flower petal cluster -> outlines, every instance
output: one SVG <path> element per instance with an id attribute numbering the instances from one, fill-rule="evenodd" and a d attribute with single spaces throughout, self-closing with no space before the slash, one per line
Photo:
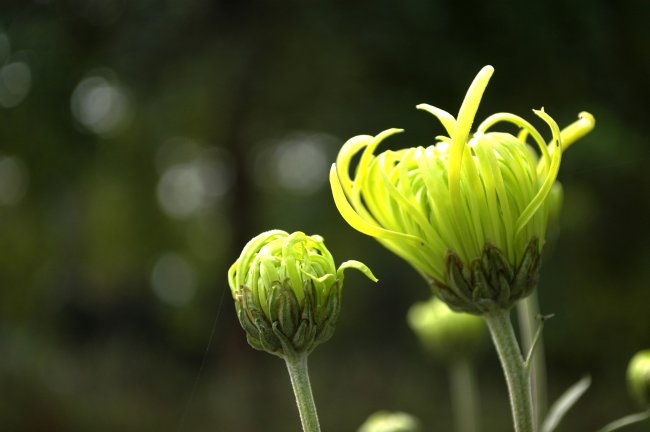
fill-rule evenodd
<path id="1" fill-rule="evenodd" d="M 317 235 L 308 236 L 302 232 L 287 233 L 281 230 L 271 230 L 257 236 L 247 243 L 238 259 L 229 270 L 228 279 L 240 323 L 246 332 L 249 344 L 255 348 L 283 357 L 312 352 L 315 347 L 332 336 L 340 310 L 344 269 L 356 268 L 372 280 L 377 280 L 367 266 L 355 260 L 346 261 L 336 269 L 331 253 L 325 246 L 323 238 Z"/>
<path id="2" fill-rule="evenodd" d="M 494 68 L 486 66 L 478 74 L 469 89 L 456 118 L 442 109 L 424 104 L 417 107 L 436 116 L 446 130 L 447 136 L 438 136 L 435 144 L 375 153 L 385 139 L 403 130 L 389 129 L 375 136 L 362 135 L 350 139 L 344 144 L 330 172 L 330 183 L 337 208 L 346 221 L 358 231 L 374 237 L 386 247 L 404 259 L 435 285 L 449 288 L 448 303 L 456 310 L 480 313 L 494 307 L 505 308 L 530 293 L 530 287 L 534 282 L 549 215 L 558 210 L 561 196 L 560 186 L 556 181 L 563 151 L 572 143 L 590 131 L 594 125 L 594 118 L 584 111 L 577 121 L 561 131 L 555 121 L 542 109 L 533 112 L 549 126 L 552 138 L 548 144 L 537 129 L 516 114 L 498 113 L 488 117 L 470 134 L 476 111 Z M 501 277 L 510 284 L 518 276 L 525 284 L 503 293 Z M 493 130 L 495 125 L 509 123 L 519 129 L 517 134 Z M 495 270 L 472 262 L 498 260 L 501 268 Z M 454 271 L 460 284 L 468 285 L 467 292 L 452 286 Z M 352 177 L 349 169 L 358 155 L 358 161 Z M 518 272 L 528 258 L 528 267 Z M 482 278 L 489 282 L 482 285 Z"/>

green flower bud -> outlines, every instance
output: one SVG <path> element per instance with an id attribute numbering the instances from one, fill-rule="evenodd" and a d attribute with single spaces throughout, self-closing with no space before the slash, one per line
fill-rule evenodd
<path id="1" fill-rule="evenodd" d="M 330 181 L 336 206 L 346 221 L 358 231 L 374 237 L 386 247 L 407 261 L 432 284 L 436 293 L 454 310 L 480 314 L 499 309 L 508 309 L 518 300 L 528 295 L 536 284 L 542 249 L 549 215 L 557 213 L 562 198 L 556 180 L 563 151 L 593 128 L 595 119 L 587 112 L 581 113 L 578 120 L 560 132 L 556 122 L 541 109 L 533 112 L 550 127 L 552 139 L 548 145 L 531 123 L 511 113 L 496 113 L 480 123 L 472 136 L 470 130 L 482 96 L 493 71 L 492 66 L 486 66 L 477 75 L 462 104 L 457 118 L 438 108 L 424 104 L 417 106 L 439 118 L 448 135 L 438 137 L 434 145 L 374 153 L 382 141 L 401 129 L 389 129 L 375 136 L 356 136 L 344 144 L 330 172 Z M 517 135 L 491 130 L 497 123 L 509 123 L 520 129 Z M 352 159 L 360 153 L 360 158 L 353 177 L 349 173 Z M 539 150 L 539 158 L 529 143 L 529 137 Z"/>
<path id="2" fill-rule="evenodd" d="M 636 354 L 630 361 L 627 371 L 627 379 L 629 390 L 634 399 L 643 407 L 650 408 L 650 350 L 645 350 Z"/>
<path id="3" fill-rule="evenodd" d="M 358 430 L 358 432 L 419 432 L 422 430 L 419 422 L 416 418 L 409 414 L 401 412 L 396 412 L 380 411 L 371 415 Z"/>
<path id="4" fill-rule="evenodd" d="M 483 319 L 475 315 L 454 312 L 446 304 L 433 295 L 429 301 L 415 303 L 410 309 L 407 316 L 407 321 L 422 343 L 433 355 L 451 361 L 474 356 L 483 344 L 486 338 L 487 330 Z"/>
<path id="5" fill-rule="evenodd" d="M 329 339 L 332 335 L 340 312 L 344 270 L 351 267 L 358 270 L 374 281 L 378 280 L 365 265 L 357 261 L 346 261 L 336 269 L 332 256 L 324 244 L 323 238 L 317 235 L 308 236 L 301 232 L 288 233 L 280 230 L 272 230 L 259 235 L 247 243 L 238 259 L 230 268 L 228 278 L 239 321 L 247 335 L 248 342 L 253 348 L 283 357 L 294 357 L 300 354 L 308 354 L 319 344 Z"/>

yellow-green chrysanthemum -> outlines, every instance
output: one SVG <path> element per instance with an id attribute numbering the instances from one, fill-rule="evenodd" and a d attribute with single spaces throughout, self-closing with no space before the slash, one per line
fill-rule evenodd
<path id="1" fill-rule="evenodd" d="M 323 238 L 317 235 L 308 236 L 302 232 L 289 233 L 279 230 L 272 230 L 260 234 L 246 244 L 240 256 L 228 271 L 228 279 L 240 323 L 247 334 L 248 343 L 253 347 L 283 357 L 310 353 L 317 345 L 332 337 L 340 309 L 344 270 L 350 268 L 359 270 L 372 280 L 377 281 L 371 271 L 363 264 L 355 260 L 346 261 L 336 268 L 332 255 L 325 246 Z"/>
<path id="2" fill-rule="evenodd" d="M 439 118 L 448 135 L 438 137 L 435 145 L 374 153 L 382 141 L 401 130 L 389 129 L 375 136 L 356 136 L 344 144 L 330 172 L 330 181 L 336 205 L 345 220 L 358 231 L 377 238 L 383 245 L 406 260 L 435 285 L 442 298 L 455 310 L 479 313 L 496 308 L 506 308 L 529 293 L 535 281 L 549 213 L 558 207 L 560 189 L 556 180 L 563 151 L 572 143 L 590 131 L 594 125 L 594 118 L 584 111 L 577 121 L 561 131 L 555 122 L 543 109 L 534 111 L 550 128 L 552 139 L 547 145 L 540 133 L 526 120 L 511 113 L 497 113 L 484 120 L 470 136 L 470 130 L 483 93 L 493 72 L 492 66 L 486 66 L 478 74 L 467 93 L 456 118 L 441 109 L 425 104 L 417 106 Z M 510 123 L 519 128 L 518 136 L 492 130 L 498 123 Z M 349 176 L 351 161 L 359 153 L 360 158 L 353 177 Z M 539 157 L 528 142 L 530 138 L 539 151 Z"/>

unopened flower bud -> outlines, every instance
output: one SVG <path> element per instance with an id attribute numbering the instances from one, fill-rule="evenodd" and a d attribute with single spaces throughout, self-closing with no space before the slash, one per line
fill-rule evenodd
<path id="1" fill-rule="evenodd" d="M 493 114 L 479 124 L 474 133 L 470 133 L 481 98 L 493 71 L 492 66 L 486 66 L 478 74 L 469 89 L 456 118 L 444 110 L 423 103 L 417 107 L 436 116 L 447 132 L 447 136 L 438 136 L 435 145 L 374 153 L 382 141 L 401 130 L 389 129 L 375 136 L 362 135 L 350 139 L 344 144 L 330 172 L 330 181 L 335 203 L 344 219 L 356 230 L 376 238 L 386 247 L 407 261 L 432 284 L 435 293 L 454 310 L 478 314 L 509 309 L 514 303 L 530 294 L 536 283 L 549 215 L 557 214 L 561 200 L 561 191 L 556 181 L 563 150 L 594 128 L 595 120 L 588 112 L 580 113 L 578 120 L 561 131 L 554 120 L 542 109 L 533 112 L 549 126 L 552 138 L 548 144 L 537 129 L 521 117 L 508 113 Z M 519 129 L 518 135 L 492 130 L 499 123 L 509 123 Z M 350 172 L 351 161 L 360 154 L 353 177 Z"/>
<path id="2" fill-rule="evenodd" d="M 436 297 L 432 297 L 429 301 L 415 303 L 410 309 L 407 316 L 407 321 L 426 349 L 430 351 L 434 356 L 451 361 L 474 356 L 486 340 L 487 330 L 483 319 L 475 315 L 452 311 L 446 304 Z"/>
<path id="3" fill-rule="evenodd" d="M 646 408 L 650 408 L 650 350 L 645 350 L 636 354 L 630 361 L 627 371 L 627 380 L 630 393 L 639 404 Z"/>
<path id="4" fill-rule="evenodd" d="M 380 411 L 371 415 L 360 428 L 357 432 L 419 432 L 422 430 L 419 422 L 416 418 L 409 414 L 401 412 L 396 412 Z"/>
<path id="5" fill-rule="evenodd" d="M 251 240 L 244 248 L 239 258 L 230 268 L 228 278 L 238 317 L 251 347 L 283 357 L 294 357 L 300 354 L 308 354 L 319 344 L 329 339 L 332 335 L 340 312 L 344 269 L 351 268 L 359 270 L 372 280 L 377 281 L 370 270 L 363 264 L 357 261 L 346 261 L 336 269 L 332 256 L 319 235 L 308 236 L 301 232 L 288 233 L 280 230 L 272 230 L 261 234 Z"/>

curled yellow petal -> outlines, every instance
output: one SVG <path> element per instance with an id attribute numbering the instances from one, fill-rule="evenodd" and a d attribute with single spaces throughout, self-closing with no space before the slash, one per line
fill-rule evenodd
<path id="1" fill-rule="evenodd" d="M 352 186 L 352 181 L 349 175 L 349 165 L 353 157 L 362 149 L 370 144 L 374 139 L 374 137 L 369 135 L 361 135 L 351 138 L 345 142 L 336 159 L 336 164 L 338 168 L 338 175 L 344 189 L 349 190 Z"/>
<path id="2" fill-rule="evenodd" d="M 356 260 L 349 260 L 342 263 L 337 270 L 337 277 L 342 282 L 344 274 L 344 270 L 349 269 L 356 269 L 362 273 L 372 281 L 376 283 L 378 280 L 369 268 L 364 264 Z"/>
<path id="3" fill-rule="evenodd" d="M 367 221 L 360 216 L 350 204 L 343 189 L 337 173 L 336 164 L 333 164 L 331 168 L 329 178 L 333 196 L 337 209 L 346 221 L 355 229 L 367 235 L 378 238 L 397 241 L 406 241 L 421 244 L 422 240 L 415 236 L 387 230 Z"/>
<path id="4" fill-rule="evenodd" d="M 485 66 L 480 71 L 472 83 L 464 99 L 459 112 L 455 128 L 452 136 L 451 153 L 451 157 L 449 169 L 449 188 L 452 199 L 457 199 L 459 195 L 461 165 L 465 147 L 475 115 L 486 87 L 494 71 L 493 66 Z"/>
<path id="5" fill-rule="evenodd" d="M 456 119 L 449 113 L 441 109 L 431 105 L 422 103 L 415 107 L 420 110 L 426 111 L 437 117 L 445 129 L 449 137 L 451 137 L 455 129 L 456 125 Z"/>
<path id="6" fill-rule="evenodd" d="M 560 133 L 563 151 L 573 143 L 581 138 L 591 131 L 595 126 L 595 118 L 590 113 L 582 111 L 579 115 L 579 119 L 563 129 Z"/>
<path id="7" fill-rule="evenodd" d="M 516 223 L 516 235 L 520 233 L 535 213 L 541 206 L 548 195 L 557 177 L 560 164 L 562 151 L 560 150 L 562 145 L 559 127 L 553 119 L 542 109 L 540 110 L 534 110 L 534 113 L 544 120 L 549 126 L 552 132 L 554 147 L 554 151 L 551 151 L 551 163 L 546 177 L 542 185 L 537 193 L 519 217 Z"/>

